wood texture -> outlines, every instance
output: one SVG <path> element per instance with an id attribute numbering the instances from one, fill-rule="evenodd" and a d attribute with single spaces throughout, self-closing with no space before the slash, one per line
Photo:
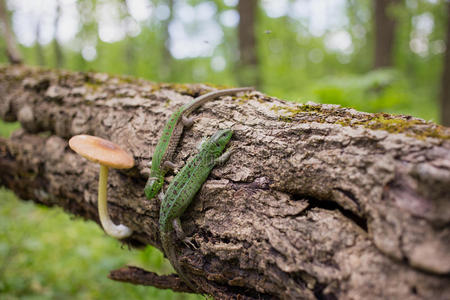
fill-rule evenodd
<path id="1" fill-rule="evenodd" d="M 193 127 L 186 131 L 178 148 L 175 160 L 180 166 L 196 152 L 196 144 L 220 128 L 231 128 L 235 131 L 231 144 L 237 149 L 226 165 L 214 169 L 211 175 L 182 219 L 183 227 L 187 234 L 193 236 L 198 249 L 191 249 L 182 243 L 176 245 L 183 269 L 202 290 L 220 299 L 232 297 L 246 299 L 447 299 L 450 295 L 450 129 L 407 116 L 365 113 L 332 105 L 300 104 L 289 103 L 254 91 L 247 96 L 223 98 L 206 104 L 193 113 L 197 120 Z M 109 182 L 109 211 L 114 221 L 128 226 L 136 232 L 126 241 L 133 245 L 148 244 L 160 247 L 157 228 L 159 201 L 145 199 L 143 188 L 149 171 L 148 164 L 164 123 L 176 107 L 211 89 L 204 85 L 178 85 L 158 84 L 132 78 L 90 73 L 80 73 L 17 67 L 0 68 L 0 117 L 5 120 L 19 120 L 24 127 L 7 140 L 0 139 L 0 183 L 14 191 L 19 197 L 48 205 L 63 206 L 66 211 L 98 222 L 96 202 L 98 167 L 77 155 L 67 147 L 68 138 L 79 133 L 93 134 L 116 142 L 133 154 L 137 162 L 136 167 L 128 171 L 111 171 Z"/>

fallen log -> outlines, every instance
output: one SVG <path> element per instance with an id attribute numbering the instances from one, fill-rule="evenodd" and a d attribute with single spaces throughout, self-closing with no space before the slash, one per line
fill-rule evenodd
<path id="1" fill-rule="evenodd" d="M 218 298 L 266 299 L 449 299 L 450 293 L 450 129 L 409 116 L 365 113 L 333 105 L 290 103 L 256 92 L 236 97 L 226 97 L 205 104 L 192 114 L 198 118 L 193 127 L 186 130 L 178 147 L 175 160 L 181 167 L 196 151 L 196 144 L 220 128 L 233 128 L 234 134 L 231 144 L 237 149 L 226 165 L 215 168 L 182 219 L 184 229 L 197 246 L 196 250 L 180 242 L 175 245 L 182 268 L 199 288 L 198 292 L 210 294 Z M 69 150 L 67 141 L 71 136 L 82 133 L 100 136 L 119 144 L 134 156 L 138 164 L 130 171 L 111 171 L 109 182 L 109 210 L 113 220 L 131 228 L 134 234 L 124 242 L 134 246 L 151 244 L 161 249 L 158 231 L 159 200 L 146 200 L 143 190 L 149 171 L 148 165 L 163 126 L 176 107 L 215 88 L 200 84 L 160 84 L 133 78 L 96 73 L 84 73 L 33 68 L 24 66 L 11 66 L 0 68 L 0 117 L 7 121 L 19 121 L 23 127 L 8 139 L 0 139 L 0 184 L 14 191 L 20 198 L 51 206 L 63 207 L 67 212 L 98 222 L 96 207 L 98 168 Z M 175 277 L 161 278 L 133 268 L 114 271 L 109 277 L 119 280 L 180 290 L 189 290 Z"/>

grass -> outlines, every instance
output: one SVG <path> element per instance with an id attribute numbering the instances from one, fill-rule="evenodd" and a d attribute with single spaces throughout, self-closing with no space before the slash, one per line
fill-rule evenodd
<path id="1" fill-rule="evenodd" d="M 75 218 L 65 213 L 60 208 L 50 208 L 19 200 L 11 191 L 0 189 L 0 299 L 138 299 L 202 299 L 201 296 L 188 294 L 176 293 L 169 290 L 162 290 L 112 281 L 106 277 L 109 271 L 130 264 L 162 274 L 172 273 L 170 264 L 157 249 L 149 246 L 143 250 L 130 250 L 126 247 L 122 247 L 118 241 L 106 236 L 96 223 Z M 20 126 L 16 124 L 0 123 L 0 134 L 5 137 Z"/>

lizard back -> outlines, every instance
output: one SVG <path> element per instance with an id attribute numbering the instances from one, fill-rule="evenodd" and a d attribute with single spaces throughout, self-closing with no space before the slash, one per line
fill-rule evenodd
<path id="1" fill-rule="evenodd" d="M 160 215 L 160 223 L 171 223 L 171 220 L 182 215 L 208 176 L 214 166 L 214 157 L 209 151 L 203 150 L 185 165 L 183 168 L 172 181 L 165 195 L 166 195 L 161 206 Z"/>
<path id="2" fill-rule="evenodd" d="M 171 115 L 169 119 L 165 125 L 163 129 L 162 134 L 155 149 L 154 154 L 152 158 L 152 171 L 158 169 L 159 170 L 161 164 L 167 156 L 167 150 L 171 139 L 172 133 L 177 126 L 177 122 L 181 115 L 184 109 L 180 108 Z"/>

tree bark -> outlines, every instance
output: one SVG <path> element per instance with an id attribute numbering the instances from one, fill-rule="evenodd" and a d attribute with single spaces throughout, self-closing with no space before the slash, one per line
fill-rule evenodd
<path id="1" fill-rule="evenodd" d="M 222 98 L 204 105 L 192 114 L 198 119 L 192 128 L 186 130 L 178 147 L 175 160 L 180 166 L 197 151 L 194 145 L 220 128 L 233 128 L 234 134 L 231 144 L 236 150 L 226 165 L 215 168 L 182 218 L 183 228 L 198 247 L 194 249 L 179 241 L 175 246 L 181 266 L 202 292 L 219 298 L 266 299 L 449 299 L 450 290 L 450 129 L 412 117 L 365 113 L 332 105 L 290 103 L 256 92 L 243 96 Z M 132 245 L 149 244 L 161 248 L 158 232 L 159 200 L 146 200 L 143 190 L 149 171 L 148 165 L 163 126 L 175 108 L 212 88 L 202 84 L 184 85 L 157 84 L 142 80 L 101 74 L 45 70 L 25 67 L 0 68 L 0 117 L 5 120 L 19 120 L 23 127 L 9 139 L 0 139 L 0 184 L 12 190 L 21 198 L 51 206 L 61 206 L 68 212 L 98 222 L 96 203 L 98 167 L 70 150 L 67 144 L 68 137 L 82 133 L 105 137 L 121 145 L 135 156 L 137 165 L 129 171 L 111 171 L 109 182 L 109 211 L 114 221 L 130 227 L 135 233 L 126 241 Z M 109 277 L 124 281 L 186 290 L 175 275 L 163 278 L 131 268 L 114 271 Z"/>
<path id="2" fill-rule="evenodd" d="M 22 58 L 20 52 L 18 48 L 14 34 L 11 28 L 5 0 L 0 0 L 0 19 L 2 30 L 6 45 L 6 52 L 8 59 L 11 64 L 22 64 Z"/>
<path id="3" fill-rule="evenodd" d="M 395 39 L 396 21 L 390 11 L 393 5 L 399 3 L 399 0 L 374 0 L 374 16 L 375 36 L 374 47 L 375 45 L 374 62 L 374 69 L 392 66 L 393 52 Z"/>
<path id="4" fill-rule="evenodd" d="M 240 0 L 238 4 L 238 9 L 240 17 L 239 28 L 239 48 L 240 58 L 237 67 L 238 71 L 237 74 L 239 83 L 244 86 L 259 86 L 260 82 L 259 62 L 257 53 L 255 29 L 258 0 Z"/>
<path id="5" fill-rule="evenodd" d="M 446 44 L 446 51 L 444 57 L 444 66 L 442 78 L 441 97 L 441 124 L 445 126 L 450 126 L 450 16 L 450 2 L 447 2 L 447 10 L 448 12 Z"/>

